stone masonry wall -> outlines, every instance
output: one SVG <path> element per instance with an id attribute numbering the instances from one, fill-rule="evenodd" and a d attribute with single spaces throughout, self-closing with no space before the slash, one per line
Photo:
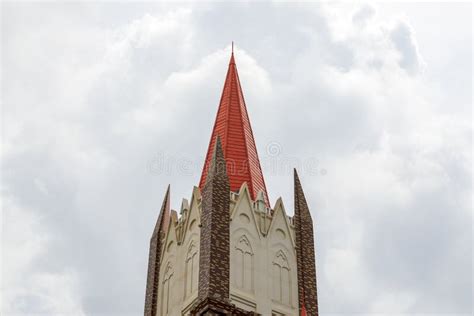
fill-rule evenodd
<path id="1" fill-rule="evenodd" d="M 218 138 L 211 166 L 207 177 L 207 181 L 202 191 L 201 232 L 200 257 L 200 263 L 198 293 L 199 302 L 206 299 L 218 300 L 224 302 L 228 302 L 229 298 L 229 196 L 229 183 L 226 171 L 225 158 L 224 160 L 220 139 Z"/>
<path id="2" fill-rule="evenodd" d="M 297 263 L 298 275 L 298 283 L 299 301 L 300 313 L 304 304 L 307 315 L 314 316 L 318 316 L 317 286 L 316 281 L 316 272 L 315 257 L 313 224 L 311 216 L 296 169 L 294 174 L 295 200 L 295 216 L 294 220 L 296 233 Z"/>
<path id="3" fill-rule="evenodd" d="M 168 187 L 153 233 L 150 241 L 149 256 L 147 279 L 144 316 L 155 316 L 156 314 L 158 294 L 159 276 L 160 268 L 161 248 L 162 241 L 164 234 L 164 228 L 169 220 L 169 196 L 170 188 Z"/>

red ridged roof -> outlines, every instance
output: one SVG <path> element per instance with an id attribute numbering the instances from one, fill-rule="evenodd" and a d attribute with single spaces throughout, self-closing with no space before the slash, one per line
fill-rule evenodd
<path id="1" fill-rule="evenodd" d="M 202 189 L 205 183 L 208 170 L 217 136 L 221 138 L 224 155 L 227 165 L 227 170 L 231 191 L 238 191 L 243 183 L 247 181 L 251 197 L 255 200 L 259 191 L 263 191 L 265 202 L 268 207 L 269 203 L 264 180 L 250 123 L 242 91 L 233 53 L 232 53 L 227 74 L 210 142 L 199 186 Z"/>
<path id="2" fill-rule="evenodd" d="M 305 306 L 303 304 L 301 311 L 301 316 L 307 316 L 307 314 Z"/>

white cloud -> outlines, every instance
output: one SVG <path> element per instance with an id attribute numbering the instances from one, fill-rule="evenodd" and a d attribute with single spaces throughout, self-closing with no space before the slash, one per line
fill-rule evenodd
<path id="1" fill-rule="evenodd" d="M 51 239 L 59 237 L 44 231 L 41 216 L 32 210 L 23 209 L 10 199 L 2 200 L 3 205 L 2 220 L 4 224 L 2 234 L 2 312 L 6 315 L 38 314 L 59 315 L 84 315 L 81 305 L 77 276 L 73 268 L 63 268 L 52 272 L 38 271 L 34 264 L 46 259 L 51 249 Z"/>

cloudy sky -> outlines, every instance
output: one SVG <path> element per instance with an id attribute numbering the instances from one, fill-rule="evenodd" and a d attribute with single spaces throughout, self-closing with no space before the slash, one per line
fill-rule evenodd
<path id="1" fill-rule="evenodd" d="M 2 315 L 139 315 L 143 311 L 148 243 L 167 184 L 171 183 L 172 207 L 179 210 L 182 198 L 189 198 L 199 178 L 228 63 L 231 40 L 235 41 L 236 59 L 272 205 L 280 195 L 291 215 L 293 211 L 291 167 L 297 166 L 315 220 L 320 310 L 323 315 L 343 313 L 412 314 L 417 313 L 470 314 L 472 310 L 472 107 L 472 6 L 468 3 L 335 4 L 237 3 L 174 4 L 87 2 L 81 4 L 1 2 L 2 165 L 1 188 L 2 217 Z"/>

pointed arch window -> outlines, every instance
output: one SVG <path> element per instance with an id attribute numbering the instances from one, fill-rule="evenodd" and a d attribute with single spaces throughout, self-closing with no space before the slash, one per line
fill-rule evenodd
<path id="1" fill-rule="evenodd" d="M 291 294 L 292 283 L 290 271 L 290 267 L 286 256 L 282 250 L 279 250 L 276 254 L 274 258 L 272 266 L 273 292 L 273 298 L 274 300 L 286 305 L 291 305 Z"/>
<path id="2" fill-rule="evenodd" d="M 162 283 L 162 315 L 167 315 L 169 312 L 171 305 L 172 307 L 172 302 L 169 301 L 173 298 L 171 298 L 171 282 L 173 275 L 173 268 L 170 262 L 169 262 L 166 267 L 165 269 L 164 276 Z"/>
<path id="3" fill-rule="evenodd" d="M 193 293 L 197 290 L 198 280 L 198 264 L 199 266 L 198 257 L 198 249 L 194 242 L 192 242 L 188 249 L 186 257 L 185 266 L 185 298 L 189 297 Z"/>
<path id="4" fill-rule="evenodd" d="M 235 249 L 235 257 L 234 280 L 236 287 L 244 291 L 253 292 L 254 288 L 254 254 L 250 242 L 245 235 L 239 238 L 236 244 Z"/>

